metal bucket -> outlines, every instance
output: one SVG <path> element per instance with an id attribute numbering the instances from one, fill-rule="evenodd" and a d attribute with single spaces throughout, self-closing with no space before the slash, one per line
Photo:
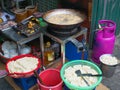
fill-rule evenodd
<path id="1" fill-rule="evenodd" d="M 102 64 L 101 62 L 100 67 L 102 71 L 103 75 L 104 76 L 108 78 L 112 77 L 115 71 L 116 67 L 116 66 L 107 65 L 103 63 Z"/>
<path id="2" fill-rule="evenodd" d="M 120 64 L 119 63 L 111 65 L 103 63 L 102 61 L 102 57 L 103 55 L 106 56 L 104 55 L 111 56 L 111 54 L 104 54 L 102 55 L 101 55 L 99 59 L 100 59 L 100 67 L 102 71 L 103 75 L 104 76 L 108 78 L 112 77 L 113 76 L 116 69 L 116 66 Z M 109 61 L 109 60 L 108 59 L 108 61 Z"/>

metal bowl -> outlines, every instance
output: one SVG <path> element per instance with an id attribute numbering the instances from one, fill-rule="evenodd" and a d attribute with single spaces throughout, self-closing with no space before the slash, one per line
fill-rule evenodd
<path id="1" fill-rule="evenodd" d="M 80 25 L 80 23 L 84 21 L 86 17 L 84 14 L 79 11 L 72 9 L 52 9 L 54 10 L 47 11 L 47 12 L 43 14 L 43 18 L 45 22 L 46 21 L 48 23 L 48 27 L 49 26 L 56 29 L 69 29 L 67 30 L 72 29 Z M 78 16 L 82 19 L 72 24 L 64 24 L 66 25 L 62 24 L 58 24 L 53 22 L 49 22 L 48 19 L 48 18 L 58 15 L 59 14 L 70 14 Z"/>

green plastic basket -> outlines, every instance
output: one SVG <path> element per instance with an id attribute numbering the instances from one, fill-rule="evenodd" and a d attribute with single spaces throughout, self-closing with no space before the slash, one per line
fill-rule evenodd
<path id="1" fill-rule="evenodd" d="M 99 67 L 95 64 L 89 61 L 81 60 L 73 60 L 75 61 L 70 61 L 63 65 L 63 67 L 61 69 L 60 74 L 63 81 L 68 88 L 72 90 L 94 90 L 92 89 L 96 88 L 96 86 L 100 84 L 102 80 L 102 77 L 98 77 L 98 81 L 96 83 L 89 86 L 83 87 L 81 87 L 73 85 L 64 78 L 64 73 L 65 69 L 69 67 L 70 66 L 79 65 L 83 64 L 81 65 L 88 65 L 89 66 L 98 72 L 98 74 L 102 74 L 102 72 Z"/>

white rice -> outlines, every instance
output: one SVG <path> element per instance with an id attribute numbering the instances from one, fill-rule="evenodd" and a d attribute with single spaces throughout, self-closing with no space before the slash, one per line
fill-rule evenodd
<path id="1" fill-rule="evenodd" d="M 100 61 L 105 64 L 108 65 L 114 65 L 118 64 L 118 59 L 114 56 L 107 54 L 102 54 L 104 55 L 100 56 Z"/>
<path id="2" fill-rule="evenodd" d="M 77 76 L 77 73 L 76 75 L 75 71 L 80 70 L 82 74 L 86 74 L 89 73 L 94 74 L 98 74 L 97 71 L 96 71 L 92 68 L 90 66 L 84 65 L 75 65 L 73 66 L 69 66 L 69 67 L 65 69 L 65 73 L 64 76 L 67 81 L 74 85 L 82 87 L 87 86 L 88 86 L 86 82 L 85 82 L 81 76 Z M 89 85 L 91 85 L 97 82 L 98 78 L 96 77 L 84 76 L 85 80 L 87 81 Z"/>

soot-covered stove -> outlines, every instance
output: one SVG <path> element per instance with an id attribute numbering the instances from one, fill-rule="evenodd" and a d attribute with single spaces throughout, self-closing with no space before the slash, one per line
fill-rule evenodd
<path id="1" fill-rule="evenodd" d="M 49 33 L 55 36 L 60 38 L 64 38 L 69 37 L 80 32 L 81 30 L 81 26 L 75 27 L 76 28 L 66 29 L 62 29 L 62 30 L 58 28 L 58 29 L 48 26 L 47 31 Z"/>

